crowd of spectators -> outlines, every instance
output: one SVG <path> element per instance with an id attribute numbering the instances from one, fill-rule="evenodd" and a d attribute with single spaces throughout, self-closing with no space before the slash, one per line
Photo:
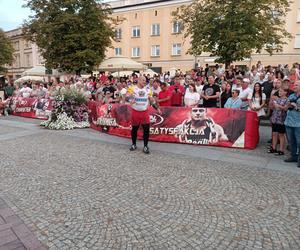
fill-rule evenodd
<path id="1" fill-rule="evenodd" d="M 160 107 L 166 106 L 183 107 L 199 107 L 230 108 L 246 110 L 251 110 L 257 113 L 259 118 L 265 117 L 269 117 L 272 125 L 272 144 L 268 152 L 280 155 L 284 154 L 285 142 L 285 134 L 287 130 L 290 145 L 293 141 L 296 145 L 296 151 L 300 144 L 300 125 L 299 98 L 300 64 L 296 63 L 290 67 L 287 65 L 279 65 L 276 67 L 264 66 L 259 62 L 250 69 L 232 66 L 226 70 L 222 65 L 217 64 L 213 66 L 206 65 L 190 72 L 182 72 L 179 70 L 173 75 L 168 72 L 151 76 L 146 74 L 147 88 L 151 89 L 153 96 Z M 103 104 L 114 103 L 125 103 L 127 90 L 131 86 L 137 83 L 138 73 L 116 78 L 109 74 L 102 72 L 97 75 L 94 75 L 87 79 L 83 79 L 79 76 L 73 77 L 66 81 L 54 81 L 46 84 L 38 83 L 26 82 L 21 86 L 10 84 L 4 88 L 6 98 L 13 96 L 48 98 L 53 98 L 56 91 L 62 91 L 66 89 L 75 89 L 85 94 L 88 99 L 97 101 Z M 299 130 L 290 132 L 290 127 L 294 128 L 295 125 Z M 291 158 L 294 162 L 297 153 L 293 152 Z M 287 120 L 288 109 L 293 117 Z M 295 108 L 290 105 L 292 98 L 294 100 Z M 3 105 L 0 104 L 0 112 L 3 112 Z M 294 123 L 290 124 L 290 120 Z M 298 135 L 291 135 L 294 133 Z"/>

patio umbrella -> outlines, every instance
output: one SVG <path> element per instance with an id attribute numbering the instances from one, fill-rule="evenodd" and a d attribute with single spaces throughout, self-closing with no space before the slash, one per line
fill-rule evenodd
<path id="1" fill-rule="evenodd" d="M 144 70 L 148 67 L 144 65 L 129 58 L 123 56 L 119 56 L 117 57 L 111 57 L 105 60 L 100 64 L 99 69 L 99 70 L 106 71 L 114 72 L 140 70 Z"/>
<path id="2" fill-rule="evenodd" d="M 159 74 L 151 69 L 148 69 L 146 70 L 142 72 L 141 71 L 141 75 L 146 74 L 144 75 L 148 75 L 149 73 L 150 77 L 153 77 L 155 75 L 159 75 Z"/>
<path id="3" fill-rule="evenodd" d="M 133 71 L 118 71 L 120 72 L 115 72 L 111 74 L 113 77 L 117 77 L 130 76 L 133 74 Z M 140 75 L 140 74 L 135 72 L 136 75 Z"/>
<path id="4" fill-rule="evenodd" d="M 37 82 L 45 82 L 45 77 L 41 76 L 24 76 L 20 78 L 17 79 L 17 81 L 16 79 L 14 83 L 17 84 L 24 82 L 29 80 Z"/>
<path id="5" fill-rule="evenodd" d="M 22 76 L 43 76 L 47 75 L 45 71 L 46 71 L 46 67 L 41 65 L 37 65 L 32 68 L 27 70 L 22 73 Z M 56 70 L 52 70 L 52 76 L 58 76 L 61 74 Z"/>

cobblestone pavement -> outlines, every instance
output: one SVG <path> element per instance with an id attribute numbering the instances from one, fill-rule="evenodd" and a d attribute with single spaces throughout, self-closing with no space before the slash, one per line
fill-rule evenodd
<path id="1" fill-rule="evenodd" d="M 76 137 L 73 131 L 50 131 L 38 128 L 33 125 L 22 124 L 23 129 L 22 133 L 14 131 L 0 135 L 0 196 L 24 222 L 38 238 L 43 243 L 51 249 L 300 249 L 300 171 L 281 171 L 259 168 L 259 162 L 254 166 L 230 162 L 212 160 L 155 150 L 155 144 L 151 143 L 153 149 L 151 155 L 144 155 L 140 149 L 136 152 L 130 153 L 127 145 L 112 143 L 90 139 L 101 135 L 84 129 Z M 0 119 L 0 126 L 8 127 L 10 131 L 19 125 L 8 120 L 2 123 Z M 164 144 L 165 148 L 172 145 Z M 220 150 L 221 154 L 228 153 Z M 251 155 L 254 163 L 255 156 Z"/>
<path id="2" fill-rule="evenodd" d="M 18 216 L 14 214 L 14 213 L 7 205 L 4 200 L 0 198 L 0 249 L 2 250 L 15 249 L 19 250 L 34 249 L 40 249 L 38 250 L 46 249 L 36 238 L 30 230 L 26 226 Z"/>

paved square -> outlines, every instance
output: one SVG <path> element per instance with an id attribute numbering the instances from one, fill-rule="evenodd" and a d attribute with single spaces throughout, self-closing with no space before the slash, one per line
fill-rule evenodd
<path id="1" fill-rule="evenodd" d="M 42 243 L 52 249 L 300 249 L 300 170 L 289 166 L 293 170 L 279 171 L 270 167 L 269 160 L 263 163 L 271 169 L 259 168 L 260 163 L 253 154 L 245 154 L 253 161 L 248 164 L 198 158 L 196 154 L 208 150 L 201 147 L 183 146 L 184 151 L 192 150 L 195 155 L 168 152 L 165 148 L 172 148 L 171 144 L 151 144 L 153 150 L 151 155 L 145 155 L 140 151 L 130 153 L 127 145 L 113 143 L 125 140 L 114 136 L 111 142 L 105 141 L 99 133 L 90 130 L 72 131 L 52 131 L 41 129 L 34 124 L 24 123 L 17 119 L 10 122 L 0 120 L 0 125 L 10 127 L 22 124 L 31 134 L 14 133 L 10 136 L 0 137 L 0 196 L 23 221 Z M 220 154 L 232 157 L 234 154 L 230 151 L 215 149 L 216 158 Z M 236 155 L 244 154 L 242 149 Z"/>

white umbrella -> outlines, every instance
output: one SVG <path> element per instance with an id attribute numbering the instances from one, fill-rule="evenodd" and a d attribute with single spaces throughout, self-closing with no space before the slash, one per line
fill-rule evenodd
<path id="1" fill-rule="evenodd" d="M 32 81 L 45 82 L 45 78 L 41 76 L 24 76 L 20 78 L 17 79 L 17 81 L 16 79 L 14 83 L 18 83 L 16 84 L 20 83 L 30 80 Z"/>
<path id="2" fill-rule="evenodd" d="M 45 76 L 46 74 L 46 67 L 41 65 L 37 65 L 32 68 L 27 70 L 22 73 L 22 76 Z M 52 75 L 57 76 L 61 75 L 60 74 L 57 70 L 52 70 Z"/>
<path id="3" fill-rule="evenodd" d="M 120 72 L 115 72 L 111 74 L 113 77 L 118 77 L 131 76 L 133 73 L 133 71 L 118 71 Z M 135 72 L 135 74 L 139 76 L 140 74 Z"/>
<path id="4" fill-rule="evenodd" d="M 99 69 L 99 70 L 108 71 L 112 71 L 110 72 L 116 71 L 120 71 L 139 70 L 143 70 L 147 68 L 147 66 L 128 58 L 123 56 L 119 56 L 117 57 L 111 57 L 105 60 L 100 64 Z"/>
<path id="5" fill-rule="evenodd" d="M 150 77 L 153 77 L 155 75 L 159 75 L 159 74 L 151 69 L 148 69 L 146 70 L 142 72 L 141 71 L 141 75 L 145 75 L 143 74 L 148 75 L 149 73 Z"/>

